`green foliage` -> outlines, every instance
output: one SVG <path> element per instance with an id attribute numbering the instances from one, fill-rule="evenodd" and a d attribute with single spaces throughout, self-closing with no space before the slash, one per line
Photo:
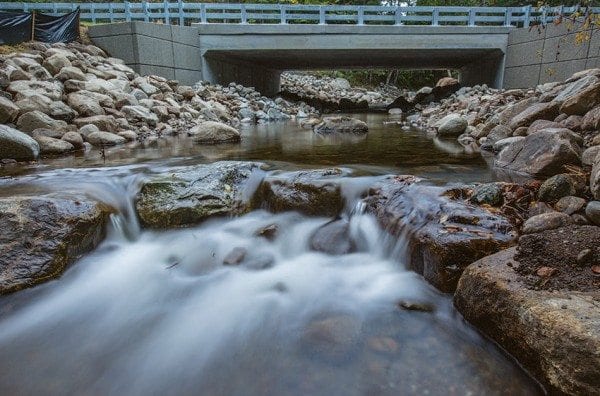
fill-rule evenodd
<path id="1" fill-rule="evenodd" d="M 433 86 L 440 78 L 448 76 L 448 72 L 444 70 L 398 70 L 370 69 L 368 70 L 334 70 L 318 71 L 313 74 L 323 77 L 342 78 L 347 79 L 353 86 L 376 87 L 382 84 L 390 84 L 401 88 L 414 89 L 418 89 L 424 86 Z"/>

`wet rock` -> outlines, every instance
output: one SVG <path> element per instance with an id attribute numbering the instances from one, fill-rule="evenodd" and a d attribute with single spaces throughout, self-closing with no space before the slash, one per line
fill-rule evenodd
<path id="1" fill-rule="evenodd" d="M 269 176 L 264 179 L 257 195 L 261 205 L 274 212 L 291 211 L 298 211 L 308 215 L 327 216 L 336 216 L 343 210 L 344 202 L 339 182 L 339 178 L 343 175 L 343 170 L 336 168 L 330 169 L 301 171 Z"/>
<path id="2" fill-rule="evenodd" d="M 235 215 L 247 212 L 251 207 L 250 200 L 255 187 L 261 176 L 260 163 L 224 161 L 210 164 L 185 167 L 154 176 L 143 184 L 137 197 L 136 208 L 142 224 L 147 227 L 158 228 L 166 228 L 196 224 L 212 216 L 229 215 Z"/>
<path id="3" fill-rule="evenodd" d="M 491 183 L 487 184 L 483 184 L 478 186 L 473 190 L 473 194 L 470 199 L 471 202 L 477 204 L 484 204 L 494 206 L 498 206 L 502 204 L 503 200 L 503 191 L 501 185 L 496 183 Z"/>
<path id="4" fill-rule="evenodd" d="M 581 137 L 566 129 L 546 129 L 525 137 L 525 139 L 514 142 L 501 151 L 495 160 L 494 166 L 516 172 L 527 173 L 534 176 L 551 176 L 561 172 L 564 165 L 579 165 L 581 153 Z"/>
<path id="5" fill-rule="evenodd" d="M 30 160 L 34 160 L 39 156 L 40 148 L 38 143 L 29 136 L 17 130 L 6 125 L 0 125 L 0 159 Z"/>
<path id="6" fill-rule="evenodd" d="M 432 312 L 436 309 L 433 304 L 427 302 L 417 301 L 406 300 L 402 300 L 397 304 L 400 308 L 411 311 Z"/>
<path id="7" fill-rule="evenodd" d="M 467 267 L 459 282 L 453 303 L 466 319 L 510 353 L 554 394 L 592 394 L 597 392 L 600 375 L 600 356 L 596 351 L 600 350 L 600 311 L 597 307 L 599 292 L 539 291 L 530 289 L 513 269 L 520 264 L 512 259 L 516 252 L 514 247 L 482 259 Z"/>
<path id="8" fill-rule="evenodd" d="M 545 202 L 556 201 L 560 199 L 560 198 L 576 194 L 577 190 L 573 180 L 568 174 L 558 174 L 546 180 L 540 187 L 538 194 L 538 199 Z"/>
<path id="9" fill-rule="evenodd" d="M 568 214 L 557 212 L 550 212 L 533 216 L 524 222 L 522 232 L 524 234 L 530 234 L 558 228 L 573 224 L 572 218 Z"/>
<path id="10" fill-rule="evenodd" d="M 63 140 L 45 136 L 35 136 L 33 140 L 37 141 L 40 147 L 40 154 L 45 155 L 59 155 L 64 154 L 70 152 L 74 150 L 74 146 L 68 142 Z"/>
<path id="11" fill-rule="evenodd" d="M 36 129 L 30 133 L 30 137 L 31 135 L 34 139 L 37 137 L 49 137 L 57 139 L 59 139 L 62 137 L 63 133 L 64 132 L 50 129 L 40 128 L 41 129 Z"/>
<path id="12" fill-rule="evenodd" d="M 124 144 L 126 140 L 122 137 L 113 133 L 101 131 L 96 131 L 98 132 L 93 132 L 87 135 L 86 140 L 88 142 L 95 146 L 101 147 L 108 146 L 113 146 L 117 145 Z"/>
<path id="13" fill-rule="evenodd" d="M 243 261 L 247 254 L 247 249 L 240 247 L 236 247 L 230 252 L 226 255 L 223 261 L 224 266 L 225 265 L 237 265 L 241 263 Z"/>
<path id="14" fill-rule="evenodd" d="M 204 144 L 209 144 L 228 143 L 239 142 L 241 138 L 240 132 L 234 128 L 222 123 L 213 121 L 207 121 L 201 123 L 190 130 L 188 133 L 192 138 L 195 143 Z"/>
<path id="15" fill-rule="evenodd" d="M 110 213 L 110 209 L 104 205 L 82 196 L 73 196 L 51 194 L 34 197 L 22 196 L 0 198 L 0 226 L 3 231 L 0 235 L 0 294 L 9 293 L 44 282 L 61 275 L 67 266 L 83 253 L 96 246 L 103 236 L 104 225 Z"/>
<path id="16" fill-rule="evenodd" d="M 559 113 L 560 104 L 555 102 L 549 102 L 545 103 L 540 103 L 534 104 L 515 116 L 510 122 L 509 127 L 514 130 L 519 127 L 531 125 L 534 121 L 542 119 L 545 120 L 553 120 Z"/>
<path id="17" fill-rule="evenodd" d="M 275 224 L 271 224 L 256 231 L 255 234 L 256 236 L 263 237 L 269 240 L 274 240 L 276 237 L 278 233 L 278 226 Z"/>
<path id="18" fill-rule="evenodd" d="M 322 122 L 314 126 L 314 132 L 322 134 L 339 133 L 344 133 L 363 134 L 368 132 L 368 127 L 366 123 L 360 120 L 353 118 L 343 116 L 341 117 L 325 117 Z"/>
<path id="19" fill-rule="evenodd" d="M 416 183 L 417 179 L 411 176 L 399 176 L 380 183 L 372 188 L 370 194 L 365 200 L 367 210 L 375 215 L 382 226 L 393 235 L 407 237 L 407 261 L 411 269 L 423 275 L 425 279 L 444 292 L 452 292 L 464 268 L 473 261 L 507 247 L 513 242 L 515 235 L 513 228 L 506 218 L 491 213 L 482 208 L 465 203 L 449 189 Z"/>
<path id="20" fill-rule="evenodd" d="M 571 215 L 582 210 L 586 203 L 585 199 L 573 196 L 566 196 L 559 199 L 555 206 L 556 210 Z"/>
<path id="21" fill-rule="evenodd" d="M 594 224 L 598 226 L 600 226 L 600 201 L 591 201 L 587 203 L 585 214 L 586 212 L 586 217 Z"/>
<path id="22" fill-rule="evenodd" d="M 310 245 L 313 250 L 333 255 L 341 255 L 350 253 L 355 250 L 355 245 L 350 236 L 348 221 L 341 219 L 330 222 L 320 227 L 312 236 L 310 240 Z"/>
<path id="23" fill-rule="evenodd" d="M 437 131 L 440 136 L 457 136 L 463 133 L 466 129 L 468 125 L 467 119 L 457 114 L 451 114 L 446 116 L 436 123 Z"/>

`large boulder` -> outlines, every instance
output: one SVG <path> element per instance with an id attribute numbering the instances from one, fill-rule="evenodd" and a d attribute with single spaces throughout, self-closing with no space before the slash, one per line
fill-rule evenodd
<path id="1" fill-rule="evenodd" d="M 197 125 L 188 131 L 188 135 L 192 137 L 192 139 L 195 143 L 206 144 L 211 144 L 226 143 L 239 142 L 241 139 L 241 135 L 239 131 L 232 127 L 222 123 L 213 121 L 205 121 Z"/>
<path id="2" fill-rule="evenodd" d="M 564 101 L 560 107 L 560 112 L 570 115 L 583 115 L 585 114 L 596 106 L 600 104 L 600 82 L 595 82 L 584 89 L 574 94 Z"/>
<path id="3" fill-rule="evenodd" d="M 67 266 L 83 253 L 96 246 L 103 236 L 104 226 L 111 209 L 104 205 L 90 200 L 84 196 L 73 196 L 54 194 L 35 196 L 0 197 L 0 227 L 3 231 L 0 235 L 0 294 L 10 293 L 60 276 Z"/>
<path id="4" fill-rule="evenodd" d="M 527 127 L 537 120 L 554 120 L 559 113 L 560 103 L 554 102 L 548 102 L 544 103 L 537 103 L 532 105 L 517 115 L 510 121 L 509 125 L 513 130 L 522 127 Z"/>
<path id="5" fill-rule="evenodd" d="M 531 373 L 547 387 L 551 394 L 575 394 L 588 395 L 597 394 L 600 387 L 600 313 L 598 306 L 600 295 L 599 290 L 585 292 L 569 290 L 565 288 L 557 290 L 534 290 L 516 270 L 521 264 L 515 260 L 516 248 L 510 248 L 475 262 L 466 268 L 458 284 L 453 303 L 466 319 L 510 353 Z M 533 276 L 541 284 L 554 278 L 553 265 L 537 272 L 545 277 Z M 564 268 L 565 273 L 574 270 Z M 557 246 L 563 246 L 563 242 L 558 242 Z M 593 277 L 592 270 L 586 269 Z M 531 237 L 539 237 L 539 233 Z"/>
<path id="6" fill-rule="evenodd" d="M 403 257 L 409 268 L 420 274 L 441 291 L 448 292 L 453 291 L 464 268 L 475 260 L 508 247 L 513 241 L 516 235 L 511 224 L 503 216 L 491 213 L 481 207 L 470 204 L 457 197 L 464 196 L 463 192 L 450 189 L 417 183 L 419 180 L 412 176 L 399 176 L 390 178 L 371 188 L 370 193 L 365 199 L 367 210 L 375 215 L 382 226 L 391 234 L 401 239 L 398 243 L 405 244 L 406 250 Z"/>
<path id="7" fill-rule="evenodd" d="M 551 176 L 563 172 L 564 165 L 580 165 L 582 138 L 568 129 L 556 129 L 552 128 L 540 131 L 514 142 L 502 150 L 495 159 L 494 166 L 515 172 L 524 173 L 534 176 Z"/>
<path id="8" fill-rule="evenodd" d="M 67 122 L 60 120 L 56 120 L 41 111 L 35 110 L 26 113 L 20 116 L 17 121 L 16 125 L 19 130 L 26 132 L 32 132 L 33 130 L 42 128 L 47 129 L 53 129 L 57 130 L 66 131 L 67 127 Z"/>
<path id="9" fill-rule="evenodd" d="M 34 160 L 39 156 L 40 148 L 38 143 L 28 135 L 6 125 L 0 125 L 0 159 L 30 160 Z"/>
<path id="10" fill-rule="evenodd" d="M 327 117 L 322 120 L 322 122 L 314 126 L 313 131 L 320 134 L 342 133 L 363 134 L 368 133 L 368 125 L 364 122 L 357 119 L 344 116 L 338 116 L 334 117 Z"/>
<path id="11" fill-rule="evenodd" d="M 158 228 L 168 228 L 196 224 L 212 216 L 233 215 L 245 213 L 250 209 L 252 195 L 261 177 L 260 163 L 224 161 L 205 165 L 200 165 L 178 168 L 163 174 L 159 174 L 144 182 L 137 197 L 136 208 L 142 224 L 147 227 Z"/>
<path id="12" fill-rule="evenodd" d="M 10 93 L 14 95 L 17 101 L 33 95 L 42 95 L 54 101 L 61 100 L 63 92 L 63 87 L 61 83 L 57 81 L 46 81 L 24 80 L 17 81 L 14 81 L 5 89 Z"/>
<path id="13" fill-rule="evenodd" d="M 273 212 L 292 211 L 298 211 L 308 215 L 327 216 L 337 216 L 344 207 L 344 199 L 341 192 L 340 179 L 344 173 L 341 169 L 337 168 L 300 171 L 276 174 L 268 176 L 262 182 L 257 195 L 257 199 L 263 207 Z"/>
<path id="14" fill-rule="evenodd" d="M 468 122 L 466 118 L 460 115 L 456 114 L 449 114 L 436 123 L 437 131 L 440 136 L 457 136 L 463 133 L 466 129 L 468 125 Z"/>

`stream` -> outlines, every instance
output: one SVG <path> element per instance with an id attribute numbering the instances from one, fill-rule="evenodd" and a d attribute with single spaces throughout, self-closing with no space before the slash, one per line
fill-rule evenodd
<path id="1" fill-rule="evenodd" d="M 435 141 L 418 131 L 382 124 L 390 117 L 379 114 L 355 115 L 369 123 L 370 133 L 364 138 L 321 137 L 290 123 L 244 126 L 241 145 L 195 146 L 184 138 L 169 138 L 171 142 L 155 141 L 139 147 L 119 148 L 1 169 L 0 195 L 54 191 L 83 192 L 118 209 L 108 225 L 107 237 L 96 249 L 71 265 L 61 278 L 0 298 L 0 393 L 7 395 L 507 395 L 543 394 L 541 388 L 513 360 L 464 321 L 453 308 L 451 295 L 441 294 L 418 275 L 406 269 L 406 240 L 389 236 L 361 206 L 358 190 L 386 174 L 415 174 L 438 184 L 491 181 L 495 177 L 480 153 L 464 153 L 456 143 Z M 346 207 L 341 218 L 348 223 L 348 239 L 355 246 L 351 253 L 333 255 L 313 250 L 314 233 L 333 220 L 290 212 L 275 214 L 258 209 L 238 218 L 215 218 L 195 227 L 165 231 L 141 230 L 133 206 L 139 183 L 149 174 L 175 166 L 227 160 L 259 160 L 269 165 L 268 172 L 334 166 L 344 167 L 351 174 L 344 188 Z M 248 251 L 239 265 L 222 265 L 236 247 Z M 265 229 L 276 231 L 265 237 Z"/>

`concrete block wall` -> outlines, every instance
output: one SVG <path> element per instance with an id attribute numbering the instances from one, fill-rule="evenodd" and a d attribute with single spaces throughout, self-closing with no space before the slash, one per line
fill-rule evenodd
<path id="1" fill-rule="evenodd" d="M 202 64 L 200 54 L 198 32 L 197 28 L 139 22 L 125 22 L 107 25 L 96 25 L 89 28 L 89 36 L 95 44 L 104 49 L 112 56 L 123 59 L 126 64 L 142 75 L 158 75 L 170 79 L 176 79 L 185 84 L 192 84 L 202 79 Z"/>
<path id="2" fill-rule="evenodd" d="M 538 27 L 515 29 L 509 33 L 504 72 L 504 88 L 526 88 L 554 81 L 562 81 L 570 77 L 575 72 L 600 66 L 600 32 L 594 32 L 590 40 L 577 44 L 575 36 L 579 26 L 572 26 L 564 22 L 558 25 L 550 24 L 543 28 Z"/>

